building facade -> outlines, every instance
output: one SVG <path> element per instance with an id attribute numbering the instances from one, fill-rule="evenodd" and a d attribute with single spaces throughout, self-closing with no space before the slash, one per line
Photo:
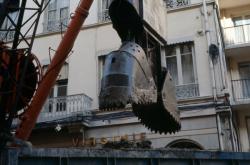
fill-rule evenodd
<path id="1" fill-rule="evenodd" d="M 107 13 L 107 9 L 111 1 L 107 0 L 100 0 L 93 3 L 90 14 L 77 39 L 70 55 L 66 61 L 45 105 L 30 139 L 34 146 L 39 147 L 99 147 L 109 141 L 118 141 L 125 138 L 131 141 L 140 141 L 146 139 L 151 140 L 153 148 L 176 147 L 182 147 L 211 150 L 238 151 L 249 151 L 249 116 L 247 111 L 248 107 L 249 89 L 247 85 L 250 71 L 248 60 L 248 42 L 250 38 L 247 34 L 249 20 L 248 18 L 249 8 L 244 4 L 238 4 L 238 8 L 223 1 L 218 1 L 186 0 L 171 0 L 159 1 L 163 10 L 164 18 L 159 21 L 155 18 L 148 17 L 148 21 L 159 34 L 168 43 L 162 46 L 162 55 L 165 60 L 165 64 L 170 72 L 176 84 L 176 93 L 178 100 L 178 108 L 180 112 L 182 128 L 180 132 L 173 134 L 162 135 L 152 132 L 143 126 L 133 114 L 130 108 L 105 112 L 98 110 L 98 97 L 103 65 L 106 54 L 119 48 L 121 41 L 113 28 Z M 51 0 L 41 19 L 33 50 L 38 57 L 45 71 L 61 39 L 74 10 L 78 4 L 78 0 Z M 150 1 L 144 1 L 150 5 L 154 9 Z M 241 5 L 245 6 L 243 12 Z M 235 18 L 231 16 L 235 13 Z M 143 7 L 147 11 L 146 6 Z"/>
<path id="2" fill-rule="evenodd" d="M 249 99 L 250 99 L 249 95 L 250 87 L 249 89 L 250 75 L 249 64 L 250 58 L 249 54 L 250 46 L 250 1 L 229 1 L 225 2 L 222 0 L 219 1 L 220 9 L 220 14 L 221 24 L 224 32 L 225 50 L 227 66 L 228 81 L 230 85 L 230 99 L 235 126 L 237 129 L 237 134 L 239 141 L 239 145 L 242 151 L 248 152 L 249 150 L 250 121 L 249 116 L 250 116 L 249 109 L 250 105 Z"/>

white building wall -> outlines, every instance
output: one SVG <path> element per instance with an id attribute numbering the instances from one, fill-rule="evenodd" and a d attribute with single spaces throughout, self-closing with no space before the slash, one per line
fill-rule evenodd
<path id="1" fill-rule="evenodd" d="M 138 124 L 138 122 L 132 122 L 129 124 L 123 124 L 109 126 L 104 124 L 103 126 L 84 130 L 84 138 L 87 139 L 91 138 L 95 138 L 98 144 L 102 138 L 110 139 L 108 140 L 112 141 L 116 136 L 118 139 L 122 136 L 129 136 L 130 141 L 134 135 L 145 134 L 145 138 L 151 141 L 153 148 L 163 148 L 172 142 L 182 139 L 189 139 L 194 141 L 200 144 L 204 149 L 211 150 L 217 150 L 219 149 L 216 120 L 214 116 L 202 116 L 199 118 L 192 118 L 194 117 L 186 118 L 182 118 L 181 122 L 182 124 L 182 129 L 180 132 L 173 134 L 158 134 L 150 131 L 141 124 Z M 126 119 L 122 119 L 124 123 L 126 122 Z M 108 123 L 110 122 L 105 122 Z"/>
<path id="2" fill-rule="evenodd" d="M 97 0 L 98 1 L 94 0 L 92 5 L 90 9 L 89 14 L 85 22 L 84 26 L 92 24 L 94 24 L 98 23 L 98 5 L 99 1 Z M 45 8 L 45 12 L 42 13 L 40 19 L 37 31 L 37 34 L 47 33 L 51 33 L 49 32 L 45 32 L 44 29 L 44 24 L 46 24 L 46 17 L 45 19 L 46 14 L 46 10 Z M 70 16 L 68 17 L 73 16 L 73 15 L 80 1 L 78 0 L 69 0 L 69 10 Z M 24 16 L 24 21 L 28 19 L 35 11 L 30 10 L 26 10 Z M 27 3 L 26 7 L 35 8 L 37 8 L 33 1 L 27 1 Z M 22 30 L 24 32 L 28 29 L 32 22 L 30 22 L 30 23 L 23 27 Z M 27 33 L 30 35 L 31 35 L 31 33 Z M 45 3 L 46 5 L 46 0 Z"/>
<path id="3" fill-rule="evenodd" d="M 93 105 L 92 109 L 98 109 L 99 80 L 98 73 L 98 56 L 105 54 L 113 50 L 117 49 L 120 45 L 120 40 L 116 33 L 113 29 L 111 24 L 107 24 L 100 26 L 95 26 L 83 29 L 79 34 L 71 53 L 67 61 L 69 64 L 68 90 L 68 95 L 80 94 L 83 93 L 87 95 L 93 99 Z M 49 47 L 56 50 L 62 38 L 61 33 L 55 33 L 48 35 L 43 35 L 36 38 L 33 48 L 33 52 L 39 59 L 42 64 L 48 64 L 49 58 Z M 54 51 L 50 51 L 53 58 Z"/>
<path id="4" fill-rule="evenodd" d="M 208 47 L 207 40 L 205 35 L 204 18 L 202 11 L 202 6 L 197 6 L 192 8 L 175 11 L 168 12 L 167 20 L 167 24 L 168 30 L 167 40 L 171 41 L 173 40 L 177 42 L 193 41 L 194 43 L 195 55 L 195 59 L 194 63 L 196 66 L 197 77 L 200 91 L 200 96 L 212 96 L 211 72 L 209 66 L 209 62 L 210 58 L 208 52 Z M 212 5 L 208 5 L 210 33 L 211 38 L 211 42 L 217 45 L 218 44 L 217 37 L 217 33 L 215 23 L 215 18 L 213 9 Z M 221 92 L 223 87 L 222 88 L 221 72 L 219 67 L 215 67 L 215 72 L 217 80 L 217 88 L 218 88 L 217 92 Z M 220 65 L 219 61 L 217 65 Z"/>

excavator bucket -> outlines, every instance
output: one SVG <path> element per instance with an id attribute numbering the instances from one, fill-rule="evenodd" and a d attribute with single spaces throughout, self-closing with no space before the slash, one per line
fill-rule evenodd
<path id="1" fill-rule="evenodd" d="M 101 90 L 99 100 L 100 109 L 124 108 L 128 104 L 135 103 L 140 104 L 151 103 L 156 102 L 157 98 L 157 89 L 154 82 L 149 65 L 147 61 L 146 56 L 142 48 L 138 44 L 131 42 L 125 42 L 118 51 L 111 52 L 105 59 L 104 72 L 101 85 Z"/>
<path id="2" fill-rule="evenodd" d="M 122 46 L 116 51 L 109 53 L 106 57 L 104 67 L 104 71 L 101 83 L 101 89 L 99 97 L 99 108 L 102 110 L 108 110 L 125 108 L 129 104 L 131 104 L 134 113 L 144 125 L 153 131 L 161 133 L 173 133 L 181 129 L 179 118 L 179 114 L 177 108 L 175 89 L 170 74 L 167 72 L 162 72 L 153 76 L 154 70 L 158 67 L 156 63 L 151 61 L 152 59 L 146 56 L 145 52 L 142 47 L 134 42 L 138 41 L 141 43 L 146 41 L 140 40 L 143 33 L 143 25 L 142 20 L 131 3 L 126 0 L 115 0 L 110 4 L 109 12 L 114 29 L 116 30 L 122 41 Z M 156 78 L 154 77 L 161 75 L 161 78 Z M 161 82 L 155 83 L 160 80 Z"/>

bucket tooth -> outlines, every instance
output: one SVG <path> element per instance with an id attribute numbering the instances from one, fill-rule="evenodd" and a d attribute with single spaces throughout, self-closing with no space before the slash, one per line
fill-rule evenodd
<path id="1" fill-rule="evenodd" d="M 99 98 L 99 106 L 100 110 L 108 108 L 109 109 L 115 108 L 116 109 L 120 109 L 125 108 L 127 104 L 131 104 L 134 114 L 139 118 L 140 122 L 152 131 L 163 133 L 174 133 L 180 130 L 179 116 L 177 108 L 174 85 L 169 74 L 166 74 L 162 88 L 158 93 L 151 71 L 151 68 L 148 62 L 145 54 L 142 48 L 134 42 L 125 42 L 118 51 L 114 51 L 107 55 L 105 60 L 104 71 L 101 84 L 101 88 Z"/>

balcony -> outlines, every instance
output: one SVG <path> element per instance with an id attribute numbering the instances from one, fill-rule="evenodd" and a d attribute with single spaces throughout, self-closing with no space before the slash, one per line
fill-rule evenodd
<path id="1" fill-rule="evenodd" d="M 241 104 L 250 103 L 250 79 L 242 79 L 238 80 L 232 80 L 232 86 L 234 102 L 237 104 Z"/>
<path id="2" fill-rule="evenodd" d="M 110 17 L 109 14 L 108 9 L 107 9 L 103 11 L 98 14 L 98 22 L 100 23 L 109 22 L 110 21 Z"/>
<path id="3" fill-rule="evenodd" d="M 242 25 L 231 27 L 224 28 L 224 34 L 226 47 L 230 47 L 245 44 L 250 43 L 250 24 L 246 24 L 248 25 Z"/>
<path id="4" fill-rule="evenodd" d="M 92 99 L 86 95 L 84 94 L 80 94 L 78 95 L 74 95 L 63 97 L 61 97 L 51 98 L 47 100 L 39 117 L 37 122 L 39 123 L 44 122 L 48 122 L 52 121 L 65 119 L 71 117 L 81 115 L 88 115 L 88 114 L 90 111 L 92 103 Z"/>
<path id="5" fill-rule="evenodd" d="M 14 39 L 14 37 L 15 31 L 11 31 L 7 32 L 3 30 L 0 30 L 0 41 L 9 41 Z"/>
<path id="6" fill-rule="evenodd" d="M 166 5 L 168 9 L 174 9 L 184 7 L 189 5 L 190 3 L 190 1 L 188 0 L 164 0 L 166 1 Z"/>
<path id="7" fill-rule="evenodd" d="M 198 97 L 200 95 L 199 90 L 199 85 L 197 84 L 189 84 L 185 85 L 177 85 L 176 88 L 176 96 L 178 100 L 184 99 L 188 99 Z"/>

